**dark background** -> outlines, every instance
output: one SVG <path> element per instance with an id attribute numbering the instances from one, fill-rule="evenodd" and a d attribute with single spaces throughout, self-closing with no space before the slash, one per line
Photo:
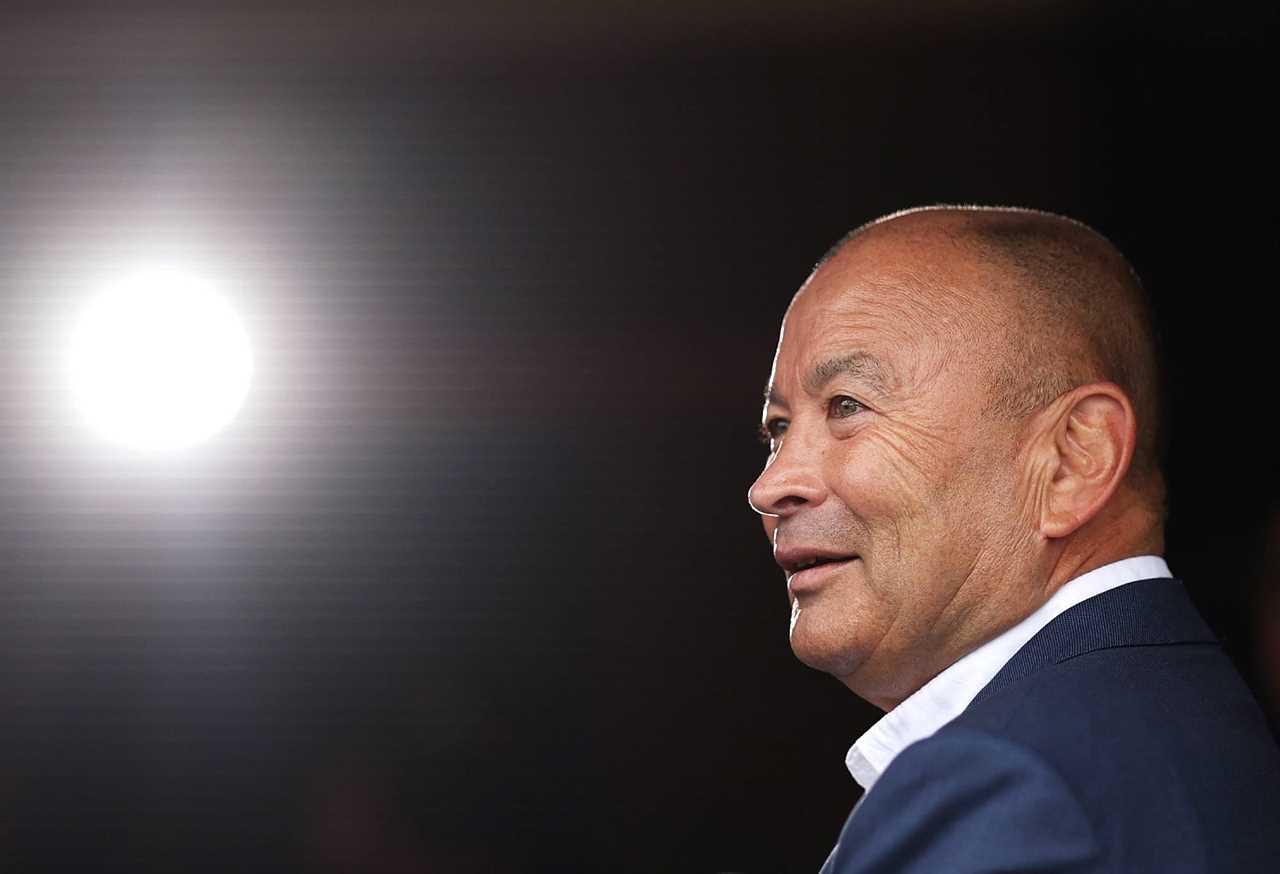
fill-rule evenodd
<path id="1" fill-rule="evenodd" d="M 821 864 L 857 794 L 842 755 L 878 713 L 789 654 L 785 589 L 744 495 L 764 459 L 753 434 L 779 318 L 814 259 L 849 227 L 896 208 L 938 202 L 1020 203 L 1092 222 L 1130 254 L 1155 295 L 1168 360 L 1172 510 L 1168 556 L 1260 695 L 1268 695 L 1264 622 L 1280 612 L 1264 557 L 1278 476 L 1272 423 L 1276 222 L 1269 21 L 1239 6 L 1039 2 L 839 3 L 548 4 L 542 9 L 492 1 L 429 6 L 8 5 L 0 20 L 0 841 L 3 870 L 226 871 L 811 872 Z M 158 248 L 184 253 L 224 278 L 255 342 L 257 381 L 237 421 L 205 446 L 163 458 L 109 449 L 73 427 L 55 377 L 59 336 L 102 267 Z"/>

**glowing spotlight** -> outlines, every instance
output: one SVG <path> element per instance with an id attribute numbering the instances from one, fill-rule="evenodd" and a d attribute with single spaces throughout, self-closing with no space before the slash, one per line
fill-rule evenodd
<path id="1" fill-rule="evenodd" d="M 146 449 L 175 449 L 205 440 L 232 420 L 246 397 L 252 373 L 252 359 L 248 338 L 234 312 L 205 280 L 173 268 L 148 268 L 125 276 L 89 305 L 75 328 L 71 345 L 70 373 L 74 401 L 91 428 L 113 442 Z"/>

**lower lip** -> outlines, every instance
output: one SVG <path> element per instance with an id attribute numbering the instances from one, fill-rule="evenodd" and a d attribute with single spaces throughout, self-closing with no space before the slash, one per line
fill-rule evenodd
<path id="1" fill-rule="evenodd" d="M 792 594 L 796 594 L 803 590 L 811 590 L 821 585 L 829 578 L 838 574 L 861 558 L 856 556 L 850 559 L 836 562 L 829 562 L 794 573 L 787 579 L 787 587 Z"/>

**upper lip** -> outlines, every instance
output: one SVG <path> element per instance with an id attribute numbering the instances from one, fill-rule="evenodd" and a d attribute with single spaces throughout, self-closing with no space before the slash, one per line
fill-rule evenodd
<path id="1" fill-rule="evenodd" d="M 833 560 L 846 560 L 856 558 L 856 554 L 818 547 L 800 546 L 789 547 L 776 549 L 774 553 L 775 560 L 789 576 L 820 559 Z"/>

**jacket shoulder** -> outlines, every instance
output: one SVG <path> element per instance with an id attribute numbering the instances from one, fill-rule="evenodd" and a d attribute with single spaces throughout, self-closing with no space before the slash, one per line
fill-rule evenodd
<path id="1" fill-rule="evenodd" d="M 1280 791 L 1280 754 L 1253 697 L 1217 643 L 1189 642 L 1177 644 L 1116 646 L 1089 651 L 1046 666 L 978 701 L 938 734 L 991 734 L 1034 753 L 1063 778 L 1087 813 L 1107 854 L 1119 860 L 1119 870 L 1157 870 L 1144 867 L 1155 858 L 1173 866 L 1200 859 L 1194 870 L 1247 871 L 1280 853 L 1280 820 L 1258 825 L 1256 812 L 1269 806 Z"/>
<path id="2" fill-rule="evenodd" d="M 848 821 L 824 871 L 839 874 L 890 871 L 905 874 L 946 871 L 956 874 L 1020 870 L 1050 870 L 1064 874 L 1101 871 L 1099 845 L 1091 820 L 1070 786 L 1040 754 L 1006 739 L 973 729 L 955 729 L 912 745 L 897 757 Z"/>

